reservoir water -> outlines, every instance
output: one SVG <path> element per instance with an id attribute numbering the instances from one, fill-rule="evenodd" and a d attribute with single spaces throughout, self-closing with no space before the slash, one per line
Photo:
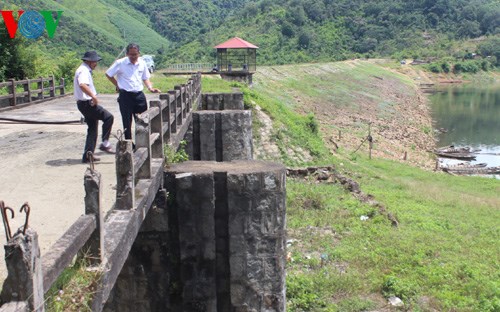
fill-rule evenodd
<path id="1" fill-rule="evenodd" d="M 443 130 L 437 135 L 439 141 L 437 144 L 439 147 L 453 145 L 462 147 L 467 146 L 472 148 L 481 150 L 477 155 L 476 160 L 470 163 L 487 163 L 488 167 L 493 166 L 500 166 L 500 83 L 488 85 L 470 85 L 454 86 L 447 88 L 442 88 L 436 93 L 430 96 L 432 113 L 432 117 L 434 122 L 434 128 Z"/>

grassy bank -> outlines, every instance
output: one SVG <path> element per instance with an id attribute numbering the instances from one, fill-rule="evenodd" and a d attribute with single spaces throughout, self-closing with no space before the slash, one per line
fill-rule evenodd
<path id="1" fill-rule="evenodd" d="M 290 67 L 274 67 L 256 81 L 260 84 L 245 92 L 247 102 L 254 106 L 259 105 L 272 118 L 274 130 L 285 136 L 273 135 L 275 143 L 311 152 L 311 141 L 318 152 L 311 163 L 335 163 L 338 171 L 358 182 L 363 192 L 370 194 L 399 222 L 396 228 L 378 208 L 359 201 L 337 184 L 325 184 L 289 179 L 287 191 L 288 206 L 289 256 L 287 271 L 287 306 L 290 311 L 366 311 L 387 307 L 387 299 L 392 296 L 400 297 L 405 304 L 402 310 L 413 311 L 500 311 L 500 229 L 498 222 L 500 215 L 498 194 L 500 187 L 498 180 L 475 177 L 459 177 L 423 170 L 408 164 L 376 157 L 370 161 L 366 156 L 366 147 L 355 153 L 347 145 L 331 154 L 325 143 L 324 126 L 316 137 L 307 122 L 300 122 L 301 118 L 307 118 L 311 103 L 332 103 L 330 114 L 356 114 L 362 96 L 375 98 L 374 102 L 381 101 L 380 91 L 370 77 L 376 76 L 386 80 L 391 79 L 392 90 L 411 88 L 416 90 L 415 83 L 410 77 L 388 73 L 376 64 L 355 67 L 347 63 L 330 65 L 313 64 Z M 355 121 L 344 125 L 345 132 L 357 133 L 358 144 L 363 135 Z M 317 73 L 319 68 L 331 72 L 332 78 L 323 72 L 320 79 L 313 80 L 307 73 Z M 385 109 L 398 109 L 399 102 L 395 101 L 390 105 L 384 106 L 378 111 L 382 117 Z M 284 163 L 296 165 L 281 149 Z M 412 94 L 416 103 L 419 95 L 416 91 Z M 401 118 L 411 118 L 404 110 Z M 331 117 L 331 127 L 339 126 Z M 328 119 L 323 117 L 322 122 L 327 123 Z"/>
<path id="2" fill-rule="evenodd" d="M 292 242 L 288 250 L 291 254 L 288 270 L 288 303 L 291 311 L 359 311 L 384 307 L 386 298 L 393 295 L 402 299 L 408 311 L 498 311 L 500 307 L 500 229 L 498 225 L 500 200 L 497 195 L 500 190 L 500 182 L 492 179 L 452 176 L 425 171 L 395 162 L 383 160 L 370 160 L 360 157 L 356 161 L 338 169 L 358 181 L 363 191 L 370 194 L 398 220 L 398 227 L 394 227 L 376 208 L 357 201 L 338 184 L 322 185 L 293 180 L 288 182 L 288 225 Z M 369 216 L 368 220 L 362 221 L 360 216 Z"/>

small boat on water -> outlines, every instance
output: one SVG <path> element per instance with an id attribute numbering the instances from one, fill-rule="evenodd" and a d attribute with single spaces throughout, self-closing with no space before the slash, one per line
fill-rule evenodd
<path id="1" fill-rule="evenodd" d="M 473 154 L 469 153 L 461 153 L 455 152 L 457 153 L 451 153 L 439 152 L 435 151 L 434 153 L 438 156 L 440 157 L 457 159 L 464 160 L 475 160 L 476 158 L 477 157 Z"/>
<path id="2" fill-rule="evenodd" d="M 474 150 L 469 147 L 456 147 L 453 145 L 449 145 L 451 146 L 442 147 L 435 150 L 436 151 L 442 153 L 475 153 L 480 151 L 480 149 L 478 149 Z"/>
<path id="3" fill-rule="evenodd" d="M 469 147 L 456 147 L 452 145 L 451 146 L 443 147 L 434 150 L 434 152 L 437 156 L 441 157 L 457 159 L 466 160 L 474 160 L 476 157 L 473 153 L 479 152 L 481 150 L 473 150 Z"/>
<path id="4" fill-rule="evenodd" d="M 467 167 L 459 168 L 456 166 L 452 166 L 454 167 L 442 167 L 442 171 L 453 174 L 468 175 L 479 175 L 496 174 L 500 174 L 500 166 L 494 167 Z"/>
<path id="5" fill-rule="evenodd" d="M 457 163 L 459 164 L 447 165 L 441 167 L 442 169 L 457 170 L 466 169 L 479 168 L 483 168 L 487 166 L 487 163 L 478 163 L 474 164 L 466 163 Z"/>

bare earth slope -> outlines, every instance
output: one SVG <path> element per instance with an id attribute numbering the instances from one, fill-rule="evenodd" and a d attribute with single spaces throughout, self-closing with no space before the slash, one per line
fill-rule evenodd
<path id="1" fill-rule="evenodd" d="M 276 66 L 260 68 L 254 78 L 254 88 L 278 98 L 294 109 L 305 114 L 313 112 L 319 122 L 325 143 L 334 151 L 336 145 L 342 150 L 350 154 L 360 147 L 358 153 L 368 153 L 368 142 L 361 144 L 368 134 L 370 123 L 373 146 L 372 156 L 397 160 L 403 160 L 406 151 L 407 157 L 406 162 L 416 166 L 429 168 L 433 167 L 434 162 L 427 151 L 432 149 L 435 145 L 433 136 L 432 123 L 426 97 L 418 88 L 418 83 L 427 81 L 426 77 L 415 77 L 415 72 L 411 71 L 412 77 L 380 64 L 386 61 L 369 60 L 371 61 L 353 60 L 333 63 Z"/>

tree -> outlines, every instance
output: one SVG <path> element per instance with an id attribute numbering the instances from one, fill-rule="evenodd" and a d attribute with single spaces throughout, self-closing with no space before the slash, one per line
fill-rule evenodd
<path id="1" fill-rule="evenodd" d="M 495 65 L 499 67 L 500 55 L 500 38 L 498 37 L 494 37 L 483 43 L 478 46 L 479 51 L 483 57 L 489 57 L 487 56 L 494 57 L 496 60 Z"/>
<path id="2" fill-rule="evenodd" d="M 378 43 L 377 39 L 373 38 L 364 38 L 354 46 L 354 50 L 359 53 L 365 53 L 373 51 L 375 51 L 376 48 Z"/>
<path id="3" fill-rule="evenodd" d="M 476 21 L 474 21 L 464 20 L 458 28 L 456 32 L 458 38 L 473 38 L 477 37 L 481 35 L 480 24 Z"/>
<path id="4" fill-rule="evenodd" d="M 311 34 L 305 31 L 303 31 L 299 36 L 298 40 L 298 44 L 300 48 L 305 49 L 307 49 L 309 46 L 312 38 Z"/>
<path id="5" fill-rule="evenodd" d="M 5 27 L 0 27 L 0 80 L 12 79 L 20 79 L 25 78 L 25 71 L 23 65 L 23 60 L 21 56 L 21 49 L 23 49 L 23 45 L 25 40 L 23 36 L 18 35 L 13 39 L 10 38 Z"/>
<path id="6" fill-rule="evenodd" d="M 500 33 L 500 7 L 496 6 L 498 7 L 492 7 L 491 10 L 487 11 L 484 15 L 482 20 L 481 21 L 481 30 L 485 33 L 492 34 L 496 34 Z"/>
<path id="7" fill-rule="evenodd" d="M 290 11 L 289 12 L 291 19 L 292 23 L 298 26 L 302 26 L 305 22 L 307 18 L 304 10 L 302 6 L 302 5 L 295 7 Z"/>
<path id="8" fill-rule="evenodd" d="M 295 33 L 292 27 L 288 22 L 284 22 L 282 26 L 281 27 L 281 32 L 284 36 L 289 37 L 293 37 Z"/>

